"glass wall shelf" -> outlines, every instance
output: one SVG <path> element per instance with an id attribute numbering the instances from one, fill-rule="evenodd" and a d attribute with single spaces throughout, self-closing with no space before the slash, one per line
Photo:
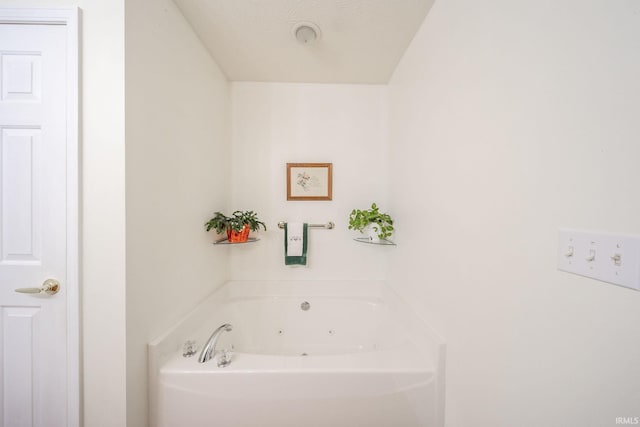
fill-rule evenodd
<path id="1" fill-rule="evenodd" d="M 258 241 L 261 239 L 249 237 L 247 241 L 245 242 L 229 242 L 227 238 L 222 238 L 212 243 L 215 245 L 231 245 L 249 243 L 253 243 Z"/>
<path id="2" fill-rule="evenodd" d="M 396 246 L 396 244 L 390 240 L 384 239 L 376 241 L 373 241 L 366 237 L 361 237 L 363 238 L 354 238 L 353 240 L 357 241 L 358 242 L 377 245 Z"/>

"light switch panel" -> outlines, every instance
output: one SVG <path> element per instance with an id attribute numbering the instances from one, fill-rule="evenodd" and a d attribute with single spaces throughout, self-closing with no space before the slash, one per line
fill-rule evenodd
<path id="1" fill-rule="evenodd" d="M 626 287 L 640 291 L 640 236 L 584 231 L 565 229 L 559 229 L 558 262 L 558 269 L 564 271 Z"/>

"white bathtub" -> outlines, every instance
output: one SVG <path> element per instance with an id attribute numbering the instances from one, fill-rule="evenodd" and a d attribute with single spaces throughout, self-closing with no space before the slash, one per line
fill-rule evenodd
<path id="1" fill-rule="evenodd" d="M 151 422 L 154 427 L 200 427 L 215 425 L 235 427 L 358 427 L 422 427 L 443 425 L 443 345 L 382 282 L 228 282 L 192 312 L 177 326 L 149 345 Z M 233 330 L 222 334 L 216 348 L 233 348 L 232 363 L 221 369 L 214 360 L 198 364 L 197 356 L 186 358 L 182 356 L 182 344 L 188 339 L 195 339 L 200 349 L 213 330 L 224 323 L 233 324 Z M 309 310 L 300 309 L 303 302 L 309 303 Z"/>

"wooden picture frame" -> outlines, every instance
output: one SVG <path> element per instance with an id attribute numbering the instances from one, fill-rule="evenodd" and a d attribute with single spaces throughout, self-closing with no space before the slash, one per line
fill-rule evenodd
<path id="1" fill-rule="evenodd" d="M 332 163 L 286 163 L 287 177 L 287 201 L 321 201 L 332 200 Z"/>

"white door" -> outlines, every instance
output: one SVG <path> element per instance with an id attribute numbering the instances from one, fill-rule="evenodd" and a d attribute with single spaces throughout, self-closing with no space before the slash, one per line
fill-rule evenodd
<path id="1" fill-rule="evenodd" d="M 69 415 L 68 395 L 69 389 L 67 291 L 68 268 L 67 227 L 67 156 L 68 128 L 67 29 L 64 25 L 16 23 L 0 23 L 0 377 L 0 427 L 64 427 L 74 415 Z M 57 294 L 15 292 L 20 288 L 40 288 L 47 279 L 55 279 L 60 285 Z"/>

